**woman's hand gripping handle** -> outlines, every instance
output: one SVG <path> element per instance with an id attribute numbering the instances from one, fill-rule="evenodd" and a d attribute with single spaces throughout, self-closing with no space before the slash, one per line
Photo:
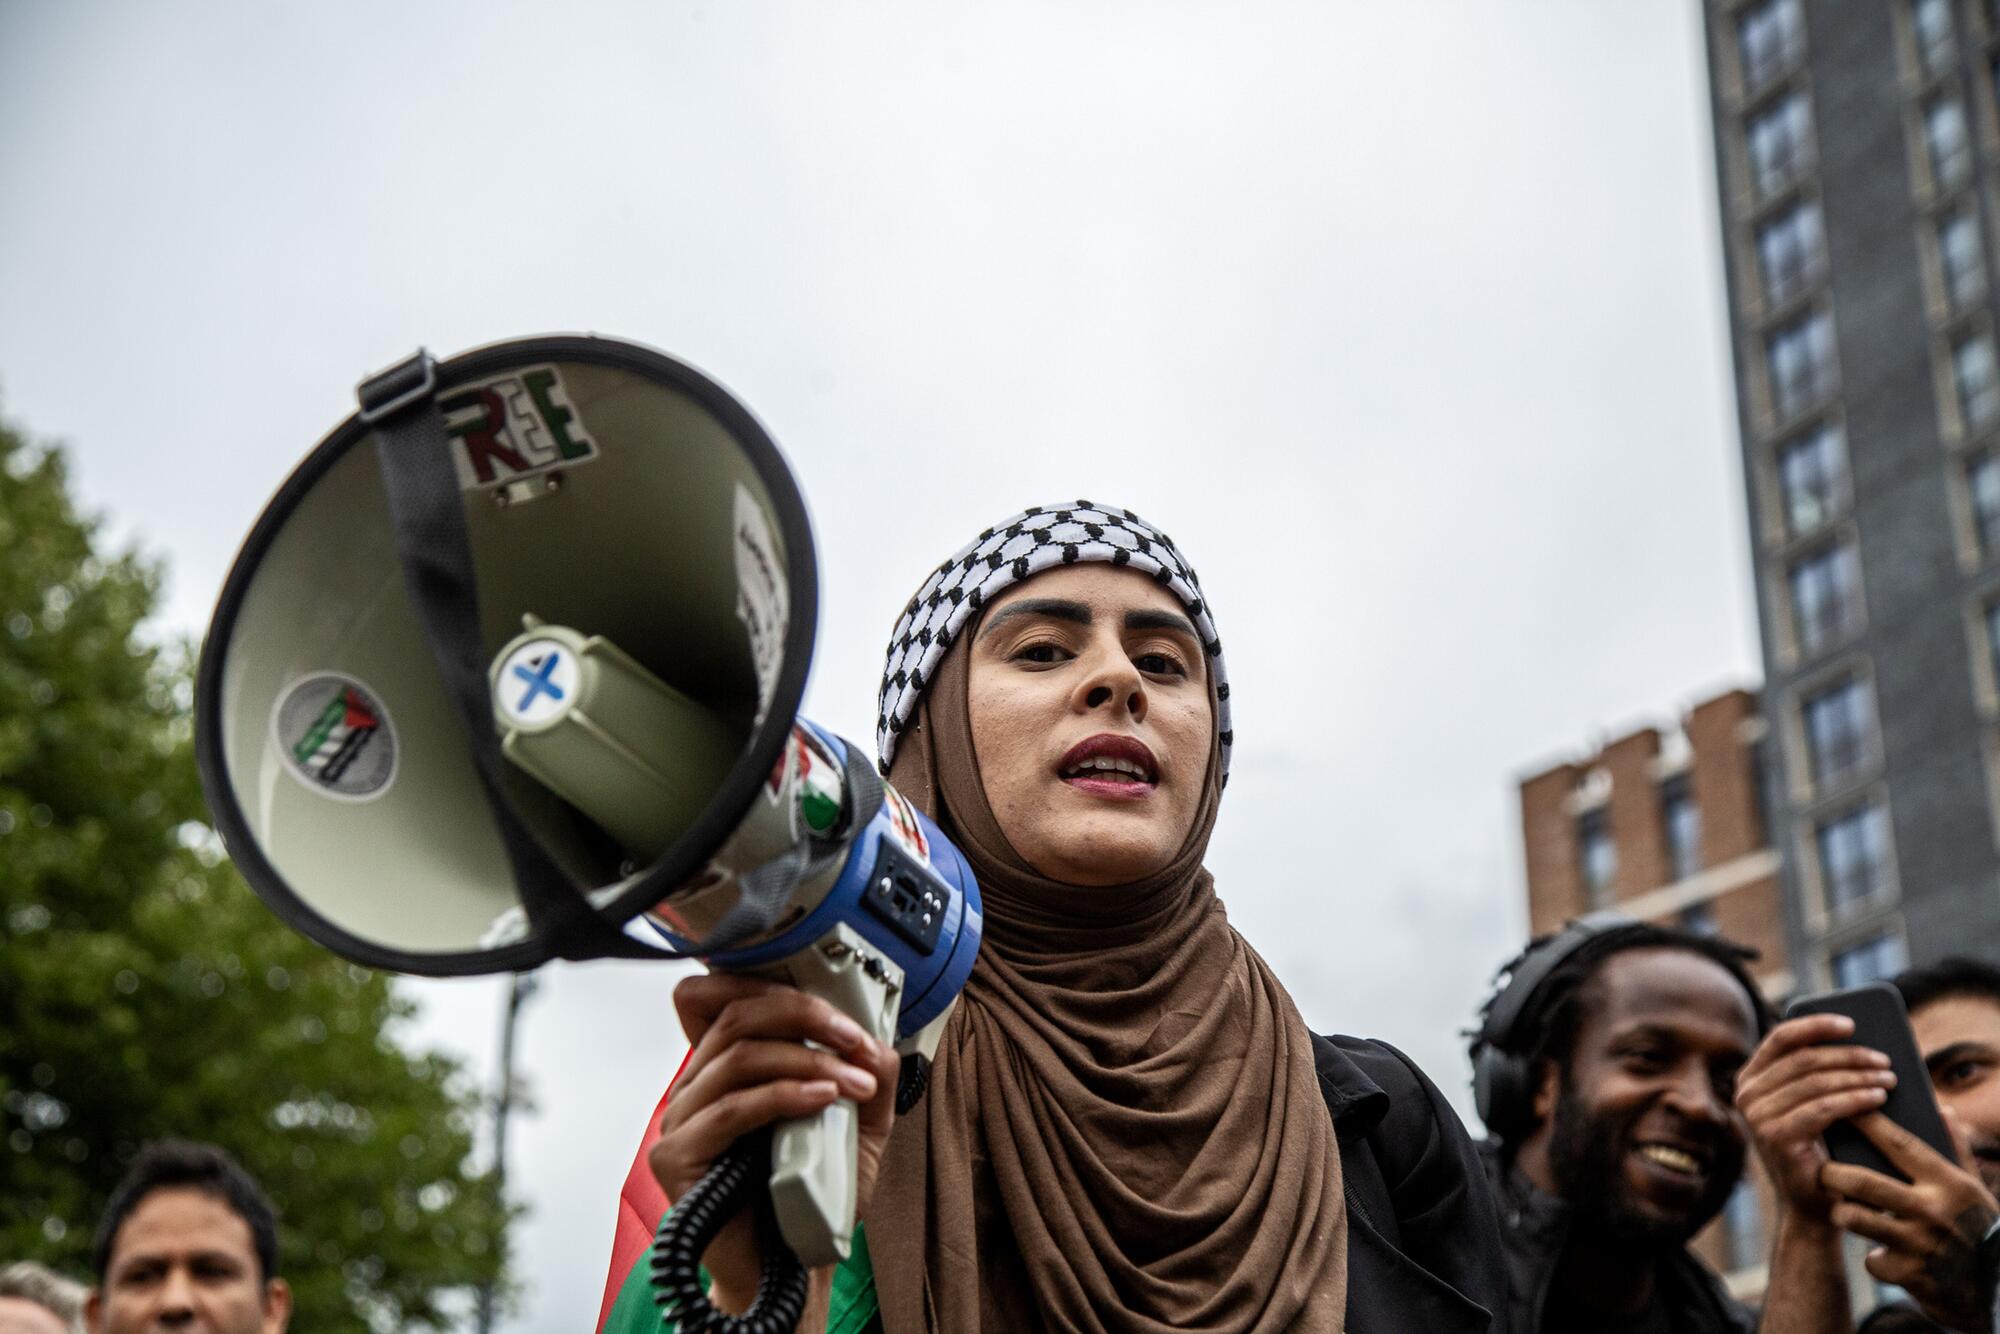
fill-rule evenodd
<path id="1" fill-rule="evenodd" d="M 857 1104 L 856 1210 L 869 1202 L 891 1124 L 899 1059 L 890 1045 L 875 1039 L 828 1001 L 780 983 L 732 974 L 716 973 L 689 977 L 677 986 L 673 999 L 692 1052 L 670 1095 L 660 1138 L 649 1152 L 649 1166 L 670 1200 L 680 1198 L 730 1145 L 747 1133 L 784 1121 L 813 1117 L 843 1098 Z M 754 1299 L 763 1259 L 752 1217 L 746 1211 L 723 1228 L 702 1258 L 712 1280 L 709 1300 L 721 1310 L 742 1312 Z M 829 1266 L 815 1275 L 817 1289 L 830 1280 Z"/>

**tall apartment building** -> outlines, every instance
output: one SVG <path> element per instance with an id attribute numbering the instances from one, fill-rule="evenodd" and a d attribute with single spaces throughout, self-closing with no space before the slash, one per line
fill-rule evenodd
<path id="1" fill-rule="evenodd" d="M 1697 704 L 1673 731 L 1644 728 L 1613 740 L 1589 757 L 1552 766 L 1520 781 L 1520 796 L 1531 931 L 1541 935 L 1590 910 L 1612 908 L 1650 920 L 1718 934 L 1760 950 L 1753 972 L 1768 997 L 1776 1001 L 1795 989 L 1779 882 L 1779 857 L 1767 839 L 1763 774 L 1767 730 L 1754 694 L 1739 689 Z M 1721 1215 L 1697 1240 L 1696 1248 L 1741 1297 L 1754 1298 L 1763 1290 L 1772 1200 L 1760 1173 L 1753 1170 Z"/>
<path id="2" fill-rule="evenodd" d="M 2000 235 L 2000 0 L 1704 0 L 1725 263 L 1769 728 L 1771 840 L 1780 857 L 1794 972 L 1801 987 L 1850 984 L 1948 953 L 1971 951 L 2000 959 L 2000 690 L 2000 381 L 1993 260 Z"/>

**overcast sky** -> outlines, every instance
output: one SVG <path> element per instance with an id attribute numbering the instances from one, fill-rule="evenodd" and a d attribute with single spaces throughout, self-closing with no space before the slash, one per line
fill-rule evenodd
<path id="1" fill-rule="evenodd" d="M 1085 496 L 1131 507 L 1168 530 L 1199 568 L 1229 654 L 1238 749 L 1210 864 L 1237 925 L 1274 964 L 1312 1025 L 1394 1040 L 1468 1106 L 1459 1030 L 1525 923 L 1514 783 L 1522 773 L 1758 675 L 1717 249 L 1698 6 L 1686 0 L 1275 5 L 755 3 L 277 5 L 0 0 L 0 412 L 72 450 L 79 489 L 115 533 L 171 562 L 166 628 L 199 633 L 239 540 L 291 465 L 350 410 L 352 383 L 422 344 L 441 354 L 525 333 L 591 329 L 654 345 L 701 366 L 741 396 L 786 450 L 814 513 L 822 575 L 821 630 L 809 710 L 865 742 L 888 627 L 923 575 L 982 526 L 1028 504 Z M 664 965 L 557 967 L 524 1017 L 522 1056 L 538 1109 L 516 1128 L 510 1170 L 532 1212 L 516 1236 L 526 1300 L 510 1331 L 576 1331 L 595 1317 L 619 1183 L 655 1098 L 681 1055 Z M 499 1016 L 494 983 L 425 984 L 413 1043 L 448 1046 L 490 1072 Z"/>

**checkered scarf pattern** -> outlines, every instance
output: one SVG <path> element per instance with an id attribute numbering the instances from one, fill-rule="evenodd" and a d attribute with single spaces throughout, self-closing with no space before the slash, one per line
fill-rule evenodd
<path id="1" fill-rule="evenodd" d="M 1227 778 L 1233 741 L 1228 686 L 1221 644 L 1196 574 L 1166 535 L 1128 510 L 1081 500 L 1066 506 L 1037 506 L 987 530 L 931 573 L 905 609 L 891 634 L 878 701 L 878 751 L 882 772 L 889 771 L 900 736 L 912 723 L 939 662 L 965 627 L 1002 590 L 1051 567 L 1091 560 L 1130 567 L 1151 576 L 1180 600 L 1202 639 L 1215 687 L 1222 778 Z"/>

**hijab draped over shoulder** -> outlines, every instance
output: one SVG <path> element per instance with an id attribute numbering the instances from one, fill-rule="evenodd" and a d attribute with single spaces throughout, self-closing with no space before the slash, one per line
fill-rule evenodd
<path id="1" fill-rule="evenodd" d="M 1307 1027 L 1268 966 L 1231 927 L 1203 862 L 1226 774 L 1231 737 L 1220 644 L 1194 575 L 1164 535 L 1123 509 L 1081 503 L 1032 510 L 987 532 L 928 579 L 898 625 L 883 686 L 879 747 L 891 783 L 935 818 L 969 859 L 986 905 L 983 949 L 945 1034 L 925 1098 L 894 1128 L 865 1222 L 886 1331 L 923 1331 L 1340 1331 L 1346 1306 L 1346 1220 L 1335 1131 L 1317 1080 Z M 1002 589 L 1051 566 L 1082 560 L 1129 566 L 1153 576 L 1184 604 L 1206 644 L 1216 729 L 1197 816 L 1174 860 L 1141 882 L 1118 887 L 1077 887 L 1042 877 L 1015 852 L 986 802 L 967 707 L 971 641 L 980 610 Z"/>

